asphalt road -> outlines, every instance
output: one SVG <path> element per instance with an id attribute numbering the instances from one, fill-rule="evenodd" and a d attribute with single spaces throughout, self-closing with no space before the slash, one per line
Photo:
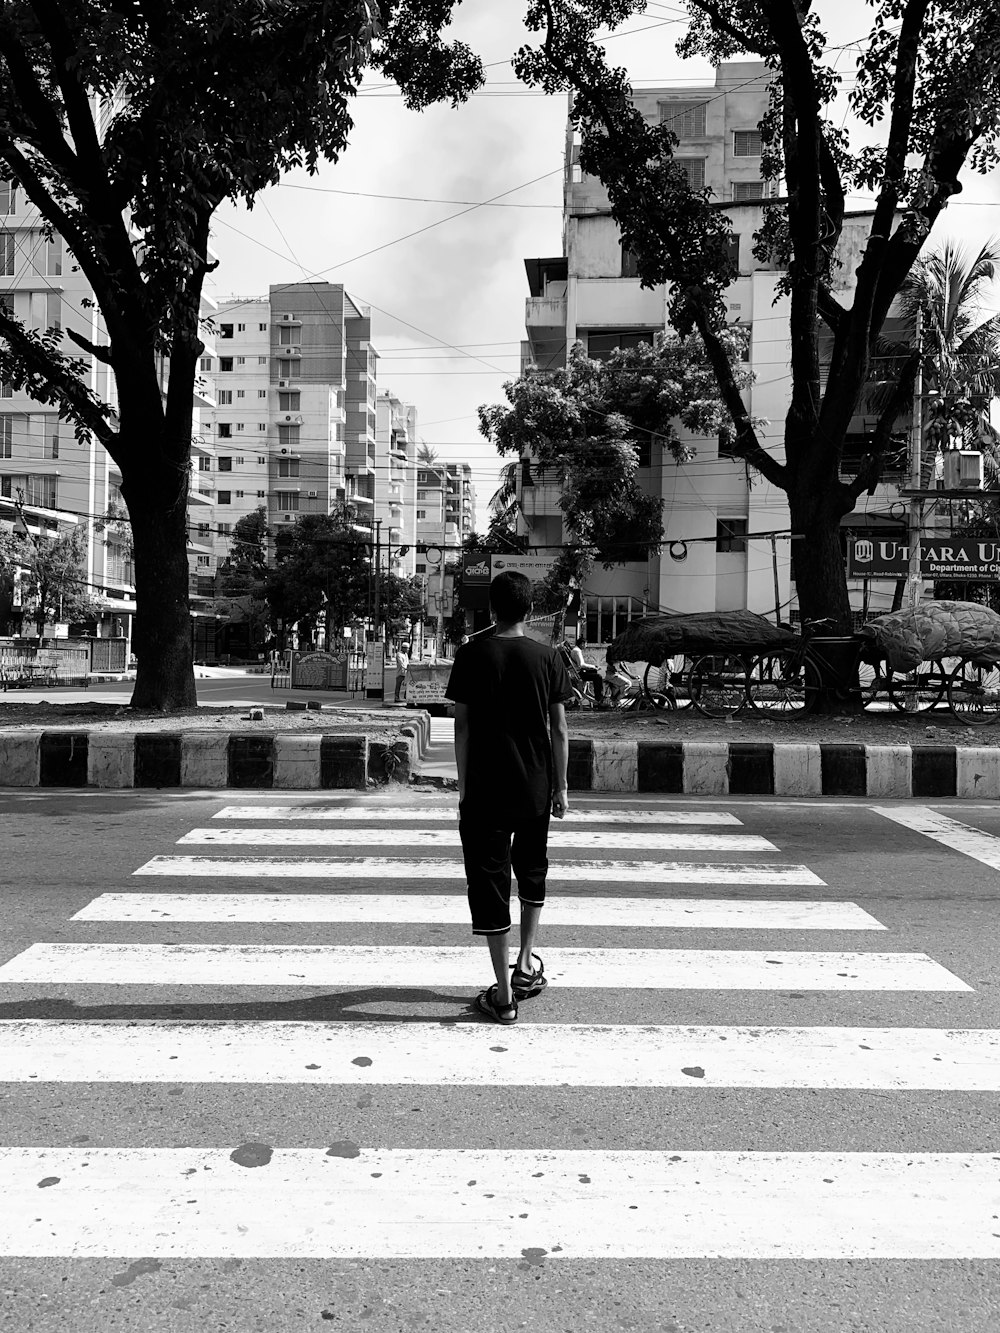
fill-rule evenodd
<path id="1" fill-rule="evenodd" d="M 477 1019 L 468 1002 L 490 978 L 486 954 L 465 923 L 452 803 L 438 793 L 330 794 L 9 791 L 0 796 L 0 1327 L 13 1330 L 360 1330 L 644 1330 L 685 1333 L 995 1333 L 1000 1326 L 1000 969 L 997 964 L 1000 809 L 978 805 L 580 796 L 560 833 L 540 947 L 552 985 L 506 1030 Z M 295 875 L 295 864 L 325 858 L 322 874 Z M 424 878 L 424 862 L 450 864 Z"/>

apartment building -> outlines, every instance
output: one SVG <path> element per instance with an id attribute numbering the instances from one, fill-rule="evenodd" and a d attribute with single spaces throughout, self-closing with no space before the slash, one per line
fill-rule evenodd
<path id="1" fill-rule="evenodd" d="M 748 609 L 794 616 L 789 514 L 785 494 L 727 454 L 724 441 L 686 435 L 695 459 L 679 465 L 651 444 L 640 451 L 639 483 L 663 501 L 665 542 L 661 552 L 645 562 L 593 570 L 582 600 L 581 631 L 591 643 L 609 642 L 628 620 L 645 612 Z M 764 422 L 759 432 L 765 449 L 780 455 L 791 378 L 787 298 L 778 294 L 779 269 L 754 257 L 751 243 L 776 188 L 762 179 L 760 123 L 767 106 L 768 71 L 761 62 L 737 61 L 720 64 L 713 85 L 636 89 L 632 99 L 647 120 L 669 124 L 679 139 L 674 153 L 695 188 L 707 187 L 731 219 L 738 276 L 727 292 L 728 318 L 749 328 L 748 363 L 755 379 L 744 397 L 752 414 Z M 573 344 L 582 343 L 591 358 L 605 358 L 612 350 L 650 341 L 667 326 L 666 287 L 640 288 L 633 255 L 624 247 L 602 183 L 580 173 L 578 136 L 568 124 L 565 149 L 563 244 L 560 256 L 525 260 L 529 289 L 521 369 L 528 373 L 562 367 Z M 565 541 L 557 479 L 530 467 L 522 469 L 518 488 L 522 524 L 533 545 L 544 546 Z M 867 212 L 847 216 L 838 254 L 840 291 L 847 297 L 871 218 Z M 846 526 L 884 523 L 902 476 L 889 473 L 862 515 L 849 515 Z M 874 424 L 861 411 L 851 425 L 843 466 L 844 476 L 855 472 Z M 880 609 L 878 594 L 869 600 L 869 609 Z M 861 584 L 851 594 L 860 607 Z"/>
<path id="2" fill-rule="evenodd" d="M 448 462 L 446 466 L 447 476 L 447 492 L 445 500 L 447 522 L 454 526 L 457 532 L 458 545 L 462 545 L 467 537 L 475 531 L 476 519 L 476 491 L 472 476 L 472 470 L 469 464 Z M 448 557 L 454 560 L 454 552 Z"/>
<path id="3" fill-rule="evenodd" d="M 103 608 L 98 619 L 99 633 L 131 638 L 132 618 L 136 610 L 127 523 L 105 523 L 108 514 L 126 515 L 118 469 L 100 443 L 92 438 L 79 442 L 70 423 L 60 421 L 55 406 L 39 403 L 8 385 L 0 384 L 0 524 L 12 525 L 16 500 L 23 495 L 28 532 L 35 537 L 77 529 L 83 536 L 85 578 L 91 592 Z M 93 343 L 107 342 L 107 334 L 91 288 L 58 234 L 48 237 L 39 214 L 13 183 L 0 183 L 0 296 L 27 327 L 72 329 Z M 198 527 L 213 501 L 197 471 L 189 491 L 189 555 L 192 597 L 204 590 L 199 581 L 210 563 L 210 551 L 195 540 Z M 114 408 L 118 391 L 111 369 L 74 346 L 73 353 L 86 363 L 89 388 Z M 197 454 L 205 453 L 203 415 L 215 405 L 204 384 L 195 392 L 192 418 Z M 168 362 L 162 358 L 159 370 L 162 391 L 166 394 Z M 214 313 L 214 303 L 206 295 L 201 310 L 206 319 Z M 11 626 L 10 606 L 0 605 L 0 612 Z"/>
<path id="4" fill-rule="evenodd" d="M 417 410 L 415 405 L 403 401 L 388 390 L 383 390 L 376 399 L 376 495 L 374 511 L 376 521 L 381 523 L 381 536 L 385 565 L 393 574 L 404 579 L 413 575 L 417 559 L 416 546 L 417 522 L 416 518 L 417 472 L 416 454 Z"/>
<path id="5" fill-rule="evenodd" d="M 212 380 L 216 401 L 211 428 L 211 448 L 198 464 L 213 476 L 216 522 L 203 535 L 212 539 L 215 558 L 224 560 L 236 521 L 264 504 L 272 532 L 303 514 L 327 514 L 345 499 L 357 507 L 359 525 L 367 531 L 373 527 L 376 465 L 376 353 L 370 342 L 370 312 L 354 303 L 341 285 L 319 282 L 272 285 L 266 297 L 232 297 L 220 302 L 216 320 L 217 356 L 203 358 L 203 369 Z"/>

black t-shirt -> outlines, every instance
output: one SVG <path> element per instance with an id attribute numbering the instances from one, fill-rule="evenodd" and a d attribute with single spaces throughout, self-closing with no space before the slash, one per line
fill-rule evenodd
<path id="1" fill-rule="evenodd" d="M 565 666 L 555 650 L 524 636 L 504 637 L 494 636 L 471 641 L 457 650 L 446 692 L 448 698 L 469 707 L 469 744 L 463 812 L 514 818 L 529 818 L 542 814 L 551 800 L 552 760 L 548 720 L 549 705 L 570 700 L 574 695 Z"/>

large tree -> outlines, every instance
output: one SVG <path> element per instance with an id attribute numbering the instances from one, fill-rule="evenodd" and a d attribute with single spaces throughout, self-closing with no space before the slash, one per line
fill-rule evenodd
<path id="1" fill-rule="evenodd" d="M 546 475 L 557 480 L 568 542 L 559 571 L 579 577 L 595 557 L 607 564 L 645 558 L 662 540 L 662 502 L 643 489 L 638 473 L 640 460 L 657 465 L 664 452 L 678 462 L 685 462 L 697 449 L 681 441 L 678 425 L 703 436 L 731 435 L 730 421 L 712 367 L 699 344 L 670 332 L 657 335 L 653 343 L 614 351 L 605 359 L 589 359 L 580 343 L 571 349 L 567 369 L 524 375 L 503 385 L 507 403 L 479 407 L 480 429 L 502 456 L 513 457 L 490 504 L 499 531 L 511 526 L 517 492 L 516 469 L 522 469 L 521 489 Z M 720 331 L 719 340 L 738 391 L 749 384 L 750 376 L 739 360 L 746 332 L 732 326 Z"/>
<path id="2" fill-rule="evenodd" d="M 59 330 L 33 331 L 0 306 L 0 377 L 41 402 L 55 405 L 81 436 L 93 435 L 105 446 L 119 470 L 134 534 L 137 617 L 134 643 L 139 663 L 132 705 L 172 710 L 195 703 L 189 624 L 186 537 L 193 393 L 200 352 L 200 306 L 212 216 L 222 200 L 252 200 L 286 170 L 338 158 L 352 129 L 350 105 L 366 68 L 375 67 L 400 86 L 406 105 L 419 109 L 436 100 L 463 101 L 482 79 L 482 65 L 463 43 L 442 41 L 454 0 L 392 0 L 376 9 L 362 0 L 47 0 L 9 0 L 0 9 L 0 162 L 50 228 L 61 235 L 93 290 L 106 333 L 95 342 L 74 332 L 74 357 L 63 350 Z M 112 368 L 117 387 L 116 410 L 93 394 L 83 353 Z"/>
<path id="3" fill-rule="evenodd" d="M 872 31 L 858 35 L 856 78 L 847 100 L 863 141 L 854 147 L 841 109 L 835 107 L 844 52 L 831 46 L 812 0 L 689 0 L 690 26 L 680 45 L 681 53 L 721 60 L 744 52 L 763 59 L 772 75 L 770 107 L 762 127 L 765 177 L 784 180 L 786 201 L 766 208 L 757 253 L 784 259 L 790 312 L 791 386 L 784 428 L 784 461 L 768 452 L 748 415 L 723 340 L 726 288 L 736 274 L 729 254 L 730 222 L 706 191 L 693 190 L 673 155 L 677 140 L 668 125 L 648 125 L 633 104 L 625 71 L 610 68 L 595 37 L 598 27 L 617 25 L 642 6 L 641 0 L 532 0 L 527 26 L 544 35 L 541 47 L 523 49 L 514 62 L 520 77 L 551 92 L 572 90 L 572 117 L 581 134 L 580 166 L 605 184 L 625 243 L 634 251 L 644 285 L 669 284 L 670 321 L 680 333 L 700 335 L 735 427 L 734 451 L 788 495 L 793 533 L 794 572 L 800 608 L 805 616 L 832 616 L 845 631 L 850 626 L 850 607 L 840 545 L 840 521 L 879 477 L 899 403 L 878 423 L 872 452 L 855 478 L 841 480 L 839 465 L 846 433 L 862 399 L 882 326 L 935 221 L 960 189 L 963 168 L 986 172 L 996 164 L 1000 118 L 1000 9 L 994 0 L 870 0 Z M 875 197 L 848 304 L 837 298 L 834 265 L 850 193 Z M 825 337 L 831 344 L 826 368 L 820 353 Z"/>

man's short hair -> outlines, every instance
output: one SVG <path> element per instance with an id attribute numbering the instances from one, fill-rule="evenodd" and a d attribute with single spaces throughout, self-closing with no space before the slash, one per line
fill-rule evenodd
<path id="1" fill-rule="evenodd" d="M 491 606 L 498 620 L 505 623 L 516 623 L 525 619 L 532 607 L 531 581 L 524 575 L 515 571 L 504 571 L 492 579 L 489 594 Z"/>

